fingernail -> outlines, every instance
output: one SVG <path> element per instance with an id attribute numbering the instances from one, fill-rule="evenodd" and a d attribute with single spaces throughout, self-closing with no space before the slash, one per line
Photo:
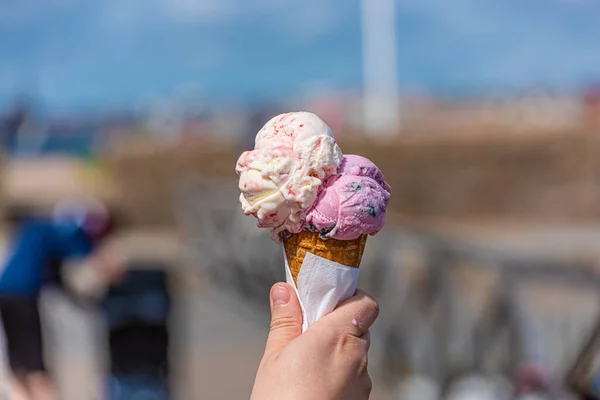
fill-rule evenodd
<path id="1" fill-rule="evenodd" d="M 278 284 L 273 287 L 271 294 L 272 300 L 274 306 L 279 306 L 287 304 L 290 300 L 290 295 L 288 286 L 284 284 Z"/>

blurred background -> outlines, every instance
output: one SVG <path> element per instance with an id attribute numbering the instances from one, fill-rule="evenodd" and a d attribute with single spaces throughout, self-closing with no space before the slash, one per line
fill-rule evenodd
<path id="1" fill-rule="evenodd" d="M 50 216 L 62 199 L 89 195 L 103 202 L 118 224 L 107 244 L 131 272 L 92 306 L 81 306 L 61 289 L 44 290 L 41 302 L 48 365 L 63 399 L 235 399 L 248 397 L 268 330 L 268 290 L 285 275 L 280 249 L 239 210 L 235 161 L 241 152 L 252 147 L 255 133 L 276 113 L 295 110 L 313 111 L 330 125 L 344 152 L 368 156 L 382 169 L 393 190 L 386 228 L 369 242 L 361 269 L 361 286 L 379 299 L 382 313 L 373 329 L 370 367 L 375 386 L 372 399 L 593 399 L 598 387 L 596 337 L 600 306 L 600 3 L 590 0 L 505 1 L 473 0 L 111 0 L 92 2 L 69 0 L 0 0 L 0 102 L 2 253 L 9 257 L 13 229 L 26 218 Z M 160 376 L 135 383 L 129 395 L 121 389 L 123 372 L 167 363 Z M 140 319 L 147 323 L 125 342 L 114 332 Z M 152 360 L 141 358 L 144 348 L 159 349 Z M 126 349 L 146 339 L 140 351 Z"/>

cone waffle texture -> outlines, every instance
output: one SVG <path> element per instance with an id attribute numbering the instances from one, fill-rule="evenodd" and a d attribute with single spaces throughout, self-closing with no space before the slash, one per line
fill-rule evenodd
<path id="1" fill-rule="evenodd" d="M 321 239 L 318 232 L 303 231 L 294 235 L 284 241 L 286 256 L 295 284 L 306 254 L 308 252 L 320 257 L 327 259 L 346 266 L 358 268 L 360 264 L 367 238 L 367 235 L 361 235 L 358 239 L 350 240 Z"/>

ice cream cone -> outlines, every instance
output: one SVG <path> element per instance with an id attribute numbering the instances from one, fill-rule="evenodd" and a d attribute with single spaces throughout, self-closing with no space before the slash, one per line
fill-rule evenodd
<path id="1" fill-rule="evenodd" d="M 359 268 L 359 267 L 368 235 L 364 234 L 357 239 L 351 240 L 321 239 L 318 232 L 303 231 L 292 236 L 284 241 L 286 257 L 295 283 L 297 284 L 297 279 L 305 257 L 307 252 L 349 267 Z"/>

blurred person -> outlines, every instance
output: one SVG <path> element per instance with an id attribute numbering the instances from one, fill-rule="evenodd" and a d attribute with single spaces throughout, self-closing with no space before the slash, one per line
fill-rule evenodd
<path id="1" fill-rule="evenodd" d="M 289 284 L 279 283 L 273 286 L 270 293 L 271 315 L 271 327 L 264 354 L 259 367 L 252 392 L 251 400 L 289 400 L 334 399 L 357 400 L 368 399 L 372 388 L 372 383 L 367 370 L 367 355 L 370 344 L 369 329 L 379 314 L 378 304 L 369 296 L 360 290 L 352 297 L 340 304 L 334 311 L 317 321 L 302 334 L 302 310 L 294 289 Z"/>
<path id="2" fill-rule="evenodd" d="M 99 202 L 76 200 L 62 202 L 57 205 L 51 217 L 24 217 L 17 225 L 9 249 L 9 254 L 0 273 L 0 315 L 5 333 L 8 361 L 13 377 L 14 391 L 23 399 L 49 400 L 57 397 L 53 382 L 46 369 L 43 358 L 43 348 L 42 329 L 38 304 L 40 294 L 43 288 L 52 285 L 62 286 L 62 270 L 64 265 L 77 261 L 96 271 L 95 275 L 107 281 L 118 278 L 118 267 L 104 254 L 95 250 L 112 228 L 112 222 L 109 214 Z"/>
<path id="3" fill-rule="evenodd" d="M 108 329 L 108 340 L 110 360 L 110 378 L 108 382 L 108 399 L 113 400 L 128 400 L 140 397 L 156 400 L 167 400 L 171 398 L 169 382 L 170 367 L 168 358 L 170 341 L 169 325 L 171 304 L 171 298 L 168 288 L 168 270 L 174 269 L 171 263 L 139 261 L 128 265 L 128 270 L 117 284 L 112 284 L 102 303 L 102 309 Z"/>

